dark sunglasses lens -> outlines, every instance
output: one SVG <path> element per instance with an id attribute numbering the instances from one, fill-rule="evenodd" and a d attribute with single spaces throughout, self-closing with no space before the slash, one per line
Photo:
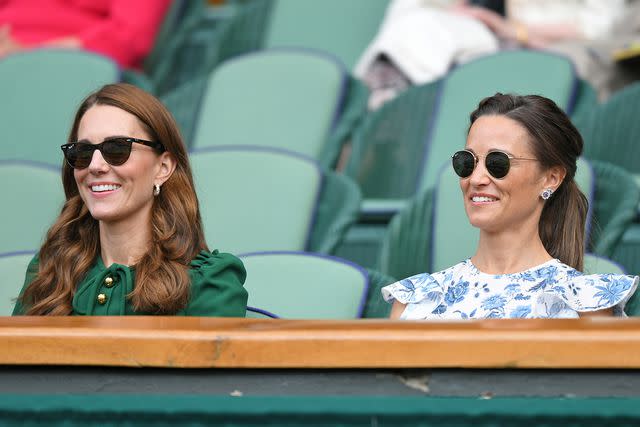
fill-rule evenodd
<path id="1" fill-rule="evenodd" d="M 454 154 L 452 158 L 452 162 L 453 168 L 455 172 L 459 177 L 464 178 L 469 177 L 472 173 L 475 167 L 475 158 L 470 152 L 466 151 L 459 151 Z"/>
<path id="2" fill-rule="evenodd" d="M 102 154 L 104 158 L 108 163 L 112 165 L 117 166 L 124 164 L 128 159 L 130 155 L 131 149 L 131 142 L 124 140 L 116 139 L 105 141 L 102 145 Z"/>
<path id="3" fill-rule="evenodd" d="M 485 165 L 490 174 L 494 177 L 499 179 L 505 177 L 509 171 L 510 165 L 510 160 L 508 156 L 504 153 L 500 152 L 492 152 L 487 154 L 485 162 Z"/>
<path id="4" fill-rule="evenodd" d="M 84 169 L 90 164 L 92 156 L 94 149 L 90 144 L 72 144 L 70 147 L 64 150 L 65 157 L 67 161 L 73 168 Z"/>

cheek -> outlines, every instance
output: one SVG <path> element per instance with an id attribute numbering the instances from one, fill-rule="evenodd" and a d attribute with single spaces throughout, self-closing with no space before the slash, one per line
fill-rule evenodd
<path id="1" fill-rule="evenodd" d="M 74 169 L 73 172 L 73 174 L 76 184 L 80 187 L 79 183 L 86 177 L 87 173 L 87 169 L 84 169 L 80 170 Z"/>

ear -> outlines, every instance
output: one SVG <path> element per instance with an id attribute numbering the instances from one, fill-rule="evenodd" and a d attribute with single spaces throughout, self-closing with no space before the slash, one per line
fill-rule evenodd
<path id="1" fill-rule="evenodd" d="M 556 191 L 563 181 L 566 175 L 566 171 L 563 167 L 559 166 L 555 166 L 550 168 L 545 172 L 544 185 L 543 189 L 551 188 L 554 191 Z"/>
<path id="2" fill-rule="evenodd" d="M 159 170 L 155 177 L 154 184 L 162 185 L 167 181 L 172 174 L 176 168 L 177 164 L 175 157 L 171 153 L 164 151 L 160 156 Z"/>

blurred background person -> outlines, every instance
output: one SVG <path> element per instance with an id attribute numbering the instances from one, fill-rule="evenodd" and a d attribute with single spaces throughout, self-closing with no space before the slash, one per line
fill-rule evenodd
<path id="1" fill-rule="evenodd" d="M 26 49 L 41 47 L 51 47 L 84 49 L 110 57 L 124 68 L 140 68 L 142 61 L 151 50 L 157 32 L 170 5 L 171 0 L 0 0 L 0 57 Z"/>
<path id="2" fill-rule="evenodd" d="M 639 2 L 634 0 L 529 0 L 473 0 L 467 1 L 427 0 L 391 0 L 378 34 L 364 52 L 354 70 L 354 74 L 365 81 L 372 91 L 369 107 L 374 110 L 410 85 L 420 85 L 443 77 L 452 66 L 504 49 L 520 47 L 552 50 L 566 55 L 574 61 L 578 75 L 592 83 L 602 100 L 619 86 L 618 70 L 611 57 L 611 37 L 617 45 L 638 34 L 640 17 Z"/>

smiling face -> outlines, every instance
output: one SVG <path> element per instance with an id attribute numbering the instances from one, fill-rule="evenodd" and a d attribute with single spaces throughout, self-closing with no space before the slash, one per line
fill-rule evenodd
<path id="1" fill-rule="evenodd" d="M 106 162 L 99 150 L 95 150 L 90 164 L 86 169 L 74 169 L 74 177 L 81 197 L 94 218 L 104 224 L 112 224 L 126 222 L 128 226 L 142 226 L 149 224 L 151 210 L 153 203 L 153 187 L 155 183 L 162 184 L 169 176 L 164 177 L 166 170 L 163 159 L 168 153 L 159 154 L 150 147 L 133 142 L 129 159 L 121 166 L 113 166 Z M 117 107 L 106 105 L 94 105 L 86 111 L 79 123 L 77 135 L 78 141 L 98 144 L 111 137 L 120 136 L 149 140 L 151 137 L 137 118 L 133 115 Z"/>
<path id="2" fill-rule="evenodd" d="M 501 151 L 507 153 L 510 157 L 532 159 L 536 158 L 530 144 L 531 140 L 525 128 L 516 121 L 502 115 L 486 115 L 478 118 L 471 127 L 467 139 L 466 149 L 473 152 L 479 160 L 472 174 L 467 178 L 460 179 L 460 184 L 464 199 L 465 209 L 471 224 L 487 232 L 493 232 L 537 228 L 543 204 L 540 194 L 547 187 L 555 188 L 559 184 L 551 171 L 542 171 L 538 161 L 511 159 L 511 166 L 506 176 L 501 179 L 494 178 L 485 168 L 485 156 L 492 151 Z"/>

